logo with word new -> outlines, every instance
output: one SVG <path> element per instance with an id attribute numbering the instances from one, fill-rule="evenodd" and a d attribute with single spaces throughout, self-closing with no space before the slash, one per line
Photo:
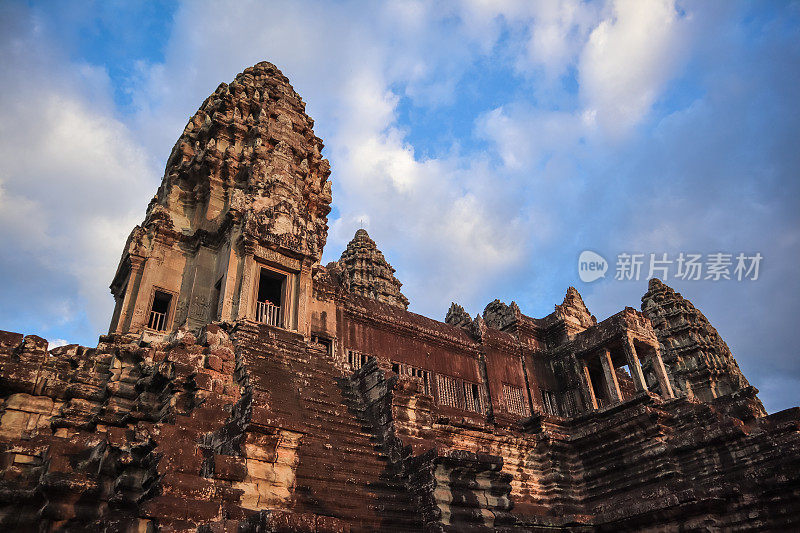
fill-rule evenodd
<path id="1" fill-rule="evenodd" d="M 578 261 L 578 273 L 582 282 L 589 283 L 604 277 L 608 269 L 608 264 L 605 258 L 593 251 L 585 250 L 580 255 Z"/>

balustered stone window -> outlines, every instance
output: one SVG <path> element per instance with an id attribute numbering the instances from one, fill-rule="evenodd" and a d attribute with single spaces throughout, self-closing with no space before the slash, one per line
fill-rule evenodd
<path id="1" fill-rule="evenodd" d="M 438 404 L 458 408 L 463 408 L 460 396 L 463 392 L 459 386 L 460 384 L 458 379 L 442 375 L 437 375 Z"/>
<path id="2" fill-rule="evenodd" d="M 547 414 L 551 415 L 560 416 L 560 411 L 556 394 L 555 392 L 544 390 L 542 390 L 542 394 L 544 410 Z"/>
<path id="3" fill-rule="evenodd" d="M 373 358 L 373 357 L 353 349 L 346 349 L 347 356 L 347 360 L 352 372 L 359 369 L 368 361 Z"/>
<path id="4" fill-rule="evenodd" d="M 463 386 L 465 403 L 465 409 L 472 412 L 481 413 L 484 411 L 483 404 L 483 399 L 480 387 L 477 383 L 463 382 Z"/>
<path id="5" fill-rule="evenodd" d="M 418 380 L 422 383 L 424 394 L 429 395 L 431 394 L 431 383 L 430 372 L 413 366 L 402 363 L 394 363 L 392 366 L 393 371 L 400 375 L 410 376 Z"/>
<path id="6" fill-rule="evenodd" d="M 255 317 L 257 322 L 265 323 L 272 326 L 280 327 L 284 327 L 286 311 L 285 298 L 287 276 L 271 269 L 261 267 L 260 272 Z"/>
<path id="7" fill-rule="evenodd" d="M 156 290 L 154 294 L 153 300 L 148 319 L 148 328 L 158 331 L 166 331 L 168 324 L 169 314 L 172 295 L 162 291 Z"/>
<path id="8" fill-rule="evenodd" d="M 440 405 L 444 405 L 477 413 L 484 413 L 484 403 L 480 385 L 476 383 L 468 382 L 460 379 L 442 375 L 436 375 L 437 382 L 438 402 Z"/>
<path id="9" fill-rule="evenodd" d="M 523 388 L 504 383 L 502 386 L 502 391 L 505 410 L 510 413 L 524 417 L 529 415 L 528 409 L 524 401 Z"/>

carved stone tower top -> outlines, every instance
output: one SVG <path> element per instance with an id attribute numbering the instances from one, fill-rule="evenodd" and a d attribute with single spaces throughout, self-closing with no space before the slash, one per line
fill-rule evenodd
<path id="1" fill-rule="evenodd" d="M 331 204 L 330 167 L 321 154 L 323 143 L 313 132 L 313 120 L 306 115 L 304 104 L 287 79 L 273 64 L 263 61 L 239 74 L 230 85 L 222 83 L 189 121 L 169 157 L 161 186 L 148 207 L 144 223 L 134 228 L 125 247 L 111 290 L 118 301 L 110 331 L 120 333 L 148 331 L 156 335 L 186 324 L 192 328 L 211 321 L 248 318 L 271 321 L 282 327 L 299 330 L 304 322 L 299 310 L 302 293 L 310 282 L 310 266 L 319 262 L 327 236 L 327 218 Z"/>
<path id="2" fill-rule="evenodd" d="M 338 278 L 341 285 L 350 292 L 386 303 L 407 309 L 409 302 L 400 290 L 402 283 L 394 276 L 395 270 L 389 263 L 365 230 L 359 228 L 337 262 L 331 263 L 327 266 L 328 270 Z"/>
<path id="3" fill-rule="evenodd" d="M 271 63 L 262 62 L 238 75 L 230 85 L 221 84 L 189 121 L 169 157 L 163 182 L 148 212 L 147 222 L 160 212 L 165 212 L 177 232 L 195 235 L 199 230 L 214 234 L 229 221 L 244 219 L 244 234 L 248 237 L 283 249 L 287 252 L 319 259 L 327 236 L 327 215 L 330 211 L 331 195 L 328 162 L 320 155 L 324 143 L 312 132 L 313 120 L 305 114 L 305 106 L 284 75 Z"/>
<path id="4" fill-rule="evenodd" d="M 755 396 L 756 391 L 749 383 L 741 371 L 728 346 L 701 311 L 688 300 L 655 277 L 649 281 L 649 290 L 642 298 L 642 312 L 652 323 L 661 345 L 664 363 L 668 368 L 679 395 L 693 396 L 708 403 L 718 397 L 738 392 L 751 390 L 753 399 L 751 409 L 757 416 L 764 416 L 766 412 L 761 403 Z"/>

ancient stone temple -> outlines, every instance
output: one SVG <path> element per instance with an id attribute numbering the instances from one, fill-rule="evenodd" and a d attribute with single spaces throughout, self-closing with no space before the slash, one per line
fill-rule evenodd
<path id="1" fill-rule="evenodd" d="M 454 302 L 443 323 L 411 312 L 394 270 L 365 230 L 359 229 L 337 262 L 320 265 L 331 201 L 330 170 L 301 99 L 274 65 L 260 62 L 214 92 L 191 118 L 168 159 L 162 185 L 126 244 L 110 288 L 117 304 L 108 331 L 94 348 L 71 345 L 50 350 L 42 338 L 0 331 L 0 524 L 11 531 L 170 531 L 215 532 L 276 531 L 495 531 L 796 530 L 800 528 L 800 408 L 768 415 L 722 339 L 697 308 L 658 280 L 652 280 L 639 310 L 628 307 L 599 323 L 573 287 L 545 318 L 528 317 L 517 304 L 493 301 L 474 319 Z"/>

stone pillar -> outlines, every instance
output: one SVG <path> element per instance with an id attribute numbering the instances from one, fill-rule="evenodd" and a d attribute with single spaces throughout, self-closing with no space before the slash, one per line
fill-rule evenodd
<path id="1" fill-rule="evenodd" d="M 670 399 L 675 397 L 674 392 L 671 386 L 670 380 L 665 368 L 662 358 L 657 347 L 651 346 L 652 351 L 651 360 L 661 391 L 662 398 Z"/>
<path id="2" fill-rule="evenodd" d="M 255 320 L 254 309 L 255 305 L 253 292 L 258 289 L 253 285 L 258 283 L 258 271 L 255 259 L 255 244 L 245 241 L 243 246 L 242 269 L 242 281 L 239 296 L 239 303 L 237 311 L 237 320 L 248 319 Z"/>
<path id="3" fill-rule="evenodd" d="M 593 388 L 591 378 L 587 364 L 585 360 L 579 360 L 580 376 L 580 380 L 587 405 L 593 410 L 598 410 L 598 405 L 597 400 Z"/>
<path id="4" fill-rule="evenodd" d="M 604 375 L 607 394 L 611 404 L 614 404 L 622 402 L 622 396 L 617 377 L 609 350 L 605 349 L 601 349 L 600 360 Z"/>
<path id="5" fill-rule="evenodd" d="M 287 326 L 287 329 L 294 329 L 307 338 L 310 336 L 310 328 L 309 311 L 312 293 L 312 283 L 311 272 L 312 264 L 310 260 L 304 259 L 301 263 L 300 270 L 297 274 L 297 287 L 293 289 L 293 300 L 297 304 L 294 306 L 291 327 Z"/>
<path id="6" fill-rule="evenodd" d="M 139 295 L 139 288 L 146 259 L 145 257 L 131 255 L 130 260 L 131 266 L 121 311 L 117 324 L 116 333 L 127 333 L 131 327 L 131 321 L 133 317 Z"/>
<path id="7" fill-rule="evenodd" d="M 226 252 L 225 261 L 223 272 L 218 305 L 218 313 L 221 320 L 230 320 L 234 318 L 233 314 L 234 292 L 237 280 L 236 275 L 239 268 L 238 258 L 233 247 L 229 245 Z"/>
<path id="8" fill-rule="evenodd" d="M 648 390 L 647 386 L 641 366 L 633 341 L 630 336 L 626 336 L 623 347 L 628 363 L 632 379 L 634 383 L 636 390 L 640 392 Z"/>

